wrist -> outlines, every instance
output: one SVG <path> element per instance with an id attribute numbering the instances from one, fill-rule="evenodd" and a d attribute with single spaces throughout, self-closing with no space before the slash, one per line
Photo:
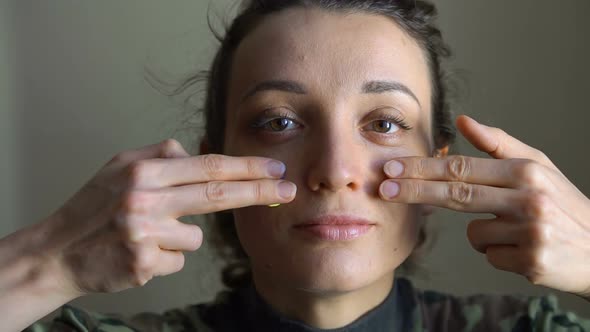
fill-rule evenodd
<path id="1" fill-rule="evenodd" d="M 70 286 L 70 282 L 66 275 L 66 270 L 60 262 L 60 247 L 54 245 L 52 240 L 54 231 L 51 220 L 46 220 L 20 230 L 3 239 L 0 249 L 5 254 L 1 262 L 2 267 L 0 273 L 3 282 L 10 282 L 12 291 L 24 294 L 33 294 L 65 303 L 83 295 Z"/>
<path id="2" fill-rule="evenodd" d="M 60 230 L 61 220 L 55 220 L 55 217 L 51 217 L 45 222 L 38 224 L 39 229 L 34 233 L 39 235 L 37 239 L 36 250 L 32 253 L 33 259 L 36 263 L 41 276 L 35 284 L 39 291 L 70 301 L 84 295 L 73 283 L 73 279 L 68 269 L 63 263 L 62 255 L 65 240 L 60 238 Z"/>
<path id="3" fill-rule="evenodd" d="M 61 274 L 53 262 L 35 257 L 23 257 L 9 266 L 13 281 L 9 292 L 21 294 L 28 296 L 33 296 L 46 299 L 47 301 L 64 304 L 82 295 L 77 293 L 73 289 L 69 289 L 66 285 Z"/>
<path id="4" fill-rule="evenodd" d="M 37 239 L 44 237 L 34 225 L 16 232 L 0 240 L 0 317 L 11 317 L 2 323 L 2 330 L 13 331 L 20 331 L 66 303 L 79 296 L 75 292 L 69 291 L 62 286 L 66 283 L 60 283 L 61 273 L 56 259 L 52 258 L 50 251 L 43 254 L 38 254 L 44 251 L 42 247 L 38 247 Z"/>

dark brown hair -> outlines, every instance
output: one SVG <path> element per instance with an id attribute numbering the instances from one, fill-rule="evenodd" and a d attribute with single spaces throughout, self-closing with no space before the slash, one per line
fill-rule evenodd
<path id="1" fill-rule="evenodd" d="M 223 153 L 228 81 L 230 76 L 234 54 L 240 43 L 248 33 L 267 16 L 293 7 L 314 8 L 336 12 L 350 13 L 359 12 L 376 14 L 388 17 L 394 21 L 420 45 L 428 62 L 431 77 L 433 121 L 432 125 L 435 147 L 442 148 L 453 143 L 456 135 L 452 120 L 448 99 L 449 86 L 446 72 L 442 65 L 442 60 L 452 54 L 444 42 L 440 31 L 433 23 L 437 14 L 435 6 L 427 1 L 409 0 L 251 0 L 244 2 L 239 13 L 226 30 L 225 35 L 217 34 L 212 30 L 220 45 L 209 71 L 203 76 L 198 73 L 187 78 L 175 92 L 185 91 L 189 87 L 199 82 L 204 77 L 207 83 L 203 110 L 205 118 L 205 139 L 208 147 L 208 153 Z M 231 288 L 239 287 L 250 281 L 250 271 L 248 259 L 238 239 L 232 212 L 225 211 L 208 215 L 214 219 L 212 224 L 215 245 L 221 255 L 228 263 L 222 274 L 224 284 Z M 415 262 L 418 252 L 426 247 L 427 231 L 421 228 L 418 243 L 412 254 L 402 265 L 402 271 L 411 272 L 419 266 Z"/>

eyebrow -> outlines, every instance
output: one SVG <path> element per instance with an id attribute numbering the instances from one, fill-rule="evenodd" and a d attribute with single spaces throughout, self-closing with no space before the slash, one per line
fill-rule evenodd
<path id="1" fill-rule="evenodd" d="M 295 81 L 287 80 L 271 80 L 260 82 L 242 96 L 242 102 L 258 93 L 265 91 L 280 91 L 298 94 L 308 94 L 305 88 L 302 84 Z M 421 108 L 421 105 L 416 95 L 412 92 L 410 88 L 400 82 L 392 81 L 375 80 L 366 82 L 363 85 L 361 91 L 366 94 L 376 94 L 388 92 L 400 92 L 406 94 L 417 102 Z"/>
<path id="2" fill-rule="evenodd" d="M 303 85 L 299 83 L 294 81 L 284 80 L 271 80 L 269 81 L 264 81 L 258 84 L 251 89 L 243 96 L 242 101 L 243 101 L 253 96 L 258 93 L 265 91 L 281 91 L 293 93 L 298 94 L 306 94 L 307 92 Z"/>
<path id="3" fill-rule="evenodd" d="M 410 88 L 403 84 L 399 82 L 393 81 L 370 81 L 363 84 L 362 91 L 364 93 L 375 93 L 375 94 L 387 92 L 399 92 L 403 93 L 407 95 L 416 101 L 421 108 L 421 105 L 416 95 L 412 92 Z"/>

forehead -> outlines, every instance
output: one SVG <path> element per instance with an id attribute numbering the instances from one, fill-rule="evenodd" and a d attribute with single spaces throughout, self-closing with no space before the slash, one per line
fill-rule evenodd
<path id="1" fill-rule="evenodd" d="M 417 96 L 425 110 L 429 109 L 430 89 L 428 68 L 422 51 L 415 40 L 403 30 L 391 19 L 382 15 L 358 12 L 354 13 L 332 12 L 325 10 L 309 8 L 294 8 L 270 15 L 261 21 L 243 40 L 236 51 L 233 62 L 229 91 L 229 100 L 239 97 L 251 86 L 261 81 L 282 79 L 299 81 L 312 91 L 333 96 L 345 94 L 358 90 L 362 83 L 373 80 L 391 80 L 400 82 L 408 86 Z"/>

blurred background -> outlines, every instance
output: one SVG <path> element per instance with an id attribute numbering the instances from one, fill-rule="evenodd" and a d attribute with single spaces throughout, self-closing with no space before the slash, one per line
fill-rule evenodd
<path id="1" fill-rule="evenodd" d="M 3 0 L 0 4 L 0 237 L 43 219 L 59 207 L 102 167 L 117 152 L 156 143 L 168 137 L 176 138 L 194 155 L 199 136 L 196 130 L 187 128 L 183 120 L 190 116 L 178 101 L 159 94 L 144 81 L 145 66 L 151 68 L 162 78 L 174 80 L 196 70 L 207 69 L 217 45 L 207 25 L 207 8 L 211 1 L 210 13 L 217 23 L 231 20 L 234 1 L 182 0 L 173 1 L 139 0 L 120 1 L 116 0 L 90 1 L 58 0 L 49 1 Z M 583 0 L 552 1 L 548 0 L 496 1 L 438 0 L 440 26 L 455 55 L 449 65 L 461 81 L 455 109 L 456 114 L 466 113 L 487 124 L 499 127 L 528 144 L 543 150 L 582 192 L 590 195 L 589 158 L 588 154 L 590 113 L 587 100 L 590 89 L 590 21 L 586 17 L 590 10 L 590 2 Z M 429 273 L 412 278 L 417 286 L 461 295 L 479 293 L 558 294 L 562 307 L 590 318 L 590 304 L 574 296 L 531 285 L 523 277 L 493 269 L 483 256 L 471 248 L 465 235 L 467 222 L 479 216 L 438 210 L 430 219 L 440 237 L 425 261 Z M 171 276 L 153 279 L 144 287 L 114 294 L 90 296 L 77 300 L 73 303 L 90 310 L 128 314 L 144 311 L 160 312 L 170 308 L 210 300 L 221 287 L 219 276 L 220 264 L 206 241 L 202 249 L 188 255 L 184 270 Z M 483 157 L 459 137 L 458 146 L 462 154 Z"/>

